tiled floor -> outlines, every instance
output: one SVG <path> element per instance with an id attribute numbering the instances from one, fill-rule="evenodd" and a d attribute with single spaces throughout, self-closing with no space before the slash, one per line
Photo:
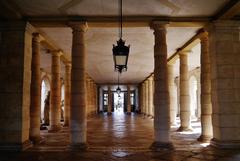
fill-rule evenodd
<path id="1" fill-rule="evenodd" d="M 206 147 L 208 144 L 203 144 L 197 141 L 196 140 L 200 132 L 200 123 L 197 121 L 193 121 L 192 125 L 195 131 L 182 133 L 176 132 L 177 127 L 172 127 L 171 132 L 172 130 L 171 136 L 175 149 L 173 150 L 169 150 L 163 149 L 157 152 L 153 152 L 149 148 L 153 140 L 153 119 L 148 118 L 141 115 L 134 114 L 130 115 L 126 115 L 120 112 L 117 112 L 110 116 L 103 114 L 92 117 L 88 119 L 88 127 L 87 136 L 89 147 L 88 151 L 84 152 L 74 152 L 68 151 L 69 136 L 67 128 L 63 128 L 59 133 L 47 133 L 47 131 L 41 131 L 45 141 L 42 143 L 24 152 L 18 153 L 6 153 L 0 152 L 0 161 L 13 161 L 17 160 L 22 161 L 80 161 L 105 161 L 118 160 L 141 161 L 240 161 L 240 150 L 221 150 L 210 147 Z"/>

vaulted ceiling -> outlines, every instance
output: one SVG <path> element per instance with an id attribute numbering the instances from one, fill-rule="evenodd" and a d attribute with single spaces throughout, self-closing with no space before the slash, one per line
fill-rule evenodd
<path id="1" fill-rule="evenodd" d="M 0 13 L 0 19 L 4 20 L 9 19 L 25 19 L 29 21 L 42 33 L 49 39 L 59 48 L 63 50 L 66 58 L 71 59 L 72 30 L 66 25 L 68 21 L 77 20 L 86 20 L 89 24 L 89 28 L 86 34 L 87 56 L 87 73 L 98 83 L 116 83 L 117 77 L 117 73 L 113 71 L 112 46 L 118 38 L 117 20 L 118 14 L 118 0 L 25 0 L 8 0 L 10 1 L 0 2 L 4 7 Z M 230 0 L 154 0 L 123 0 L 123 5 L 124 23 L 128 24 L 123 30 L 123 37 L 126 41 L 126 43 L 131 45 L 128 66 L 128 71 L 122 74 L 121 79 L 121 83 L 138 83 L 145 79 L 149 74 L 153 72 L 153 53 L 154 39 L 153 32 L 149 26 L 149 22 L 153 20 L 166 20 L 172 24 L 168 27 L 167 32 L 168 57 L 175 53 L 178 48 L 179 48 L 195 35 L 198 30 L 215 17 L 225 16 L 226 11 L 232 9 L 230 13 L 234 11 L 236 15 L 240 15 L 237 11 L 240 4 Z M 190 69 L 199 66 L 199 57 L 200 47 L 198 44 L 193 50 L 189 57 Z M 51 56 L 42 49 L 41 67 L 50 72 L 51 62 Z M 178 74 L 178 61 L 175 65 L 175 73 Z M 131 26 L 127 23 L 133 23 Z"/>

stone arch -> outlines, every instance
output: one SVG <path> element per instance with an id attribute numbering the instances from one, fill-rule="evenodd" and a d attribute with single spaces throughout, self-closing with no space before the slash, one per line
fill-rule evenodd
<path id="1" fill-rule="evenodd" d="M 42 78 L 41 81 L 41 112 L 40 119 L 41 117 L 41 122 L 43 122 L 44 114 L 44 102 L 46 98 L 48 91 L 49 91 L 51 90 L 50 85 L 50 79 L 46 73 Z"/>
<path id="2" fill-rule="evenodd" d="M 65 87 L 64 80 L 65 79 L 61 78 L 61 107 L 60 105 L 61 110 L 60 108 L 61 112 L 60 114 L 61 116 L 61 121 L 64 121 L 64 108 L 65 102 L 64 104 L 65 94 Z"/>

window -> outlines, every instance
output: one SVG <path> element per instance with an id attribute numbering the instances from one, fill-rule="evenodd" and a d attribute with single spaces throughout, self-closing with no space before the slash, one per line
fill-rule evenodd
<path id="1" fill-rule="evenodd" d="M 107 106 L 108 104 L 108 94 L 104 93 L 104 99 L 103 97 L 104 101 L 104 106 Z"/>
<path id="2" fill-rule="evenodd" d="M 134 93 L 131 93 L 130 96 L 130 101 L 131 105 L 134 105 Z"/>

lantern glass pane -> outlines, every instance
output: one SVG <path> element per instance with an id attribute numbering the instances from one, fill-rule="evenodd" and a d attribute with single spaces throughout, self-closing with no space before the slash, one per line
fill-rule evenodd
<path id="1" fill-rule="evenodd" d="M 128 57 L 124 56 L 115 56 L 116 64 L 117 65 L 126 65 L 126 58 Z"/>

